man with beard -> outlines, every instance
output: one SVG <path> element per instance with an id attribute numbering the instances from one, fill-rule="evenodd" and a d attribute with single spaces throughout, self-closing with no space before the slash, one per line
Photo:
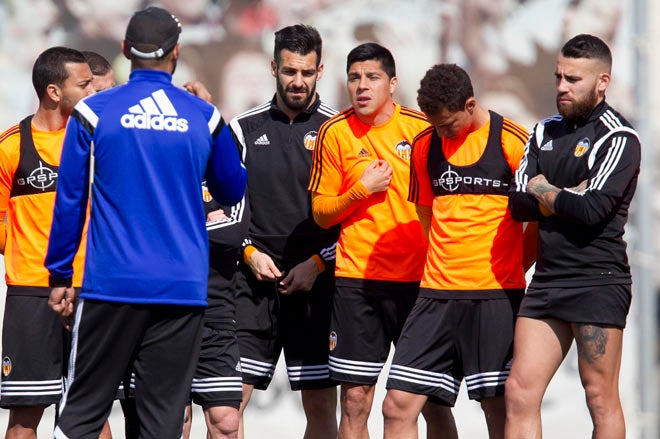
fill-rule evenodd
<path id="1" fill-rule="evenodd" d="M 307 25 L 293 25 L 275 32 L 274 58 L 271 62 L 271 73 L 276 79 L 277 90 L 273 99 L 234 118 L 230 124 L 238 139 L 244 162 L 250 176 L 246 193 L 251 216 L 241 264 L 236 279 L 236 315 L 243 381 L 243 401 L 240 408 L 241 417 L 254 389 L 266 390 L 271 380 L 280 352 L 284 351 L 291 390 L 301 390 L 303 406 L 307 420 L 305 437 L 332 438 L 337 436 L 336 409 L 336 384 L 329 379 L 328 356 L 328 339 L 334 282 L 334 255 L 338 232 L 337 228 L 325 230 L 318 226 L 311 215 L 310 198 L 307 187 L 316 135 L 320 125 L 336 112 L 320 100 L 316 91 L 316 83 L 322 76 L 321 52 L 322 42 L 317 30 Z"/>
<path id="2" fill-rule="evenodd" d="M 605 101 L 605 92 L 609 84 L 612 59 L 609 47 L 597 37 L 582 34 L 571 39 L 561 49 L 555 70 L 558 114 L 538 123 L 529 139 L 510 197 L 510 205 L 514 218 L 520 221 L 539 221 L 539 248 L 535 273 L 521 305 L 515 330 L 513 363 L 506 385 L 506 438 L 541 437 L 541 402 L 547 386 L 566 355 L 574 338 L 577 345 L 579 370 L 594 428 L 593 438 L 625 437 L 625 422 L 618 391 L 618 383 L 622 349 L 622 338 L 631 299 L 631 277 L 623 234 L 639 171 L 641 150 L 638 135 L 627 121 Z"/>

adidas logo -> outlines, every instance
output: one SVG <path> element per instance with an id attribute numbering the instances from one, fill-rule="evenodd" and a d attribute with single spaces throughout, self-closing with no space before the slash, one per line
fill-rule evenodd
<path id="1" fill-rule="evenodd" d="M 553 149 L 552 140 L 550 140 L 550 141 L 544 144 L 540 149 L 542 151 L 552 151 Z"/>
<path id="2" fill-rule="evenodd" d="M 166 131 L 177 131 L 183 133 L 188 131 L 188 120 L 183 118 L 178 118 L 178 113 L 165 93 L 162 89 L 152 93 L 148 98 L 141 99 L 139 103 L 129 108 L 127 113 L 121 117 L 121 125 L 125 128 L 131 128 L 147 130 Z"/>
<path id="3" fill-rule="evenodd" d="M 270 145 L 270 142 L 266 134 L 262 134 L 254 143 L 256 145 Z"/>
<path id="4" fill-rule="evenodd" d="M 368 157 L 372 155 L 364 148 L 362 148 L 358 154 L 358 157 Z"/>

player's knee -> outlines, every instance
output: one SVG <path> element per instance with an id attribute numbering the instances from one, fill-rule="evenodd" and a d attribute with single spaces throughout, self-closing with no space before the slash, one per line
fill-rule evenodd
<path id="1" fill-rule="evenodd" d="M 389 390 L 387 393 L 382 406 L 382 412 L 386 422 L 405 420 L 411 416 L 409 408 L 405 398 L 398 392 Z M 418 414 L 411 415 L 416 418 Z"/>
<path id="2" fill-rule="evenodd" d="M 516 375 L 510 375 L 505 384 L 505 393 L 504 395 L 506 411 L 515 411 L 528 406 L 532 401 L 531 395 L 529 391 L 522 381 Z"/>
<path id="3" fill-rule="evenodd" d="M 399 405 L 395 397 L 392 397 L 391 392 L 388 392 L 383 402 L 382 408 L 382 412 L 385 422 L 396 420 L 402 416 L 402 412 L 403 411 L 399 410 Z"/>
<path id="4" fill-rule="evenodd" d="M 351 417 L 355 417 L 368 416 L 371 408 L 371 400 L 368 393 L 367 386 L 353 386 L 353 387 L 346 388 L 342 397 L 342 414 Z"/>
<path id="5" fill-rule="evenodd" d="M 620 410 L 620 402 L 617 390 L 612 390 L 605 386 L 597 384 L 588 384 L 584 386 L 587 403 L 587 405 L 591 414 L 594 419 L 605 418 L 609 417 L 613 413 Z"/>
<path id="6" fill-rule="evenodd" d="M 231 407 L 214 407 L 210 412 L 207 425 L 211 439 L 232 439 L 237 438 L 239 426 L 239 419 L 238 410 Z"/>

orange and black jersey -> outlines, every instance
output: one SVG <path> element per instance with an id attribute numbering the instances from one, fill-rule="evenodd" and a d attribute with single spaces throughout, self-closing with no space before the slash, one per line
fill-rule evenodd
<path id="1" fill-rule="evenodd" d="M 585 117 L 571 122 L 558 114 L 537 123 L 525 148 L 525 154 L 515 177 L 515 184 L 510 195 L 510 206 L 515 218 L 520 221 L 539 220 L 539 242 L 536 269 L 530 286 L 547 287 L 575 287 L 614 284 L 631 284 L 631 278 L 623 236 L 629 208 L 636 186 L 640 167 L 641 147 L 637 133 L 623 116 L 603 101 Z M 541 214 L 536 199 L 526 193 L 528 181 L 538 174 L 543 174 L 550 184 L 562 189 L 557 195 L 554 205 L 555 214 L 547 217 Z M 579 191 L 572 189 L 586 180 L 586 190 Z"/>
<path id="2" fill-rule="evenodd" d="M 429 248 L 421 284 L 421 296 L 431 297 L 476 299 L 501 296 L 512 290 L 522 290 L 525 286 L 522 258 L 523 242 L 522 224 L 514 221 L 508 208 L 508 187 L 521 159 L 528 134 L 523 127 L 490 111 L 490 121 L 460 141 L 439 137 L 432 126 L 415 138 L 413 146 L 411 174 L 410 201 L 420 205 L 432 207 L 432 218 L 429 236 Z"/>
<path id="3" fill-rule="evenodd" d="M 418 282 L 421 278 L 427 242 L 414 205 L 407 201 L 411 150 L 411 144 L 415 136 L 429 126 L 424 114 L 396 104 L 395 113 L 390 120 L 381 125 L 369 126 L 360 121 L 351 107 L 324 123 L 320 130 L 314 157 L 309 187 L 313 195 L 313 206 L 315 219 L 325 215 L 316 202 L 321 199 L 334 200 L 350 195 L 350 205 L 335 214 L 330 214 L 326 225 L 341 223 L 341 230 L 337 248 L 336 276 L 340 278 L 397 282 Z M 385 160 L 393 169 L 393 176 L 388 191 L 370 194 L 359 181 L 365 168 L 375 160 Z"/>
<path id="4" fill-rule="evenodd" d="M 44 265 L 51 225 L 55 198 L 55 189 L 64 133 L 64 129 L 54 132 L 40 131 L 31 126 L 31 116 L 12 127 L 0 135 L 0 217 L 6 218 L 5 276 L 9 293 L 42 296 L 49 295 L 48 280 L 48 272 Z M 81 283 L 85 244 L 84 237 L 75 260 L 76 274 L 72 284 L 79 287 Z"/>

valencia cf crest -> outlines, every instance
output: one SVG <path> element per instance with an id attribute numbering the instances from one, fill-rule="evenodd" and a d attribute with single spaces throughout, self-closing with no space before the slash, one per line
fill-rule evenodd
<path id="1" fill-rule="evenodd" d="M 587 138 L 582 138 L 578 143 L 575 148 L 574 152 L 574 156 L 576 157 L 580 157 L 584 155 L 590 148 L 590 140 Z"/>
<path id="2" fill-rule="evenodd" d="M 206 203 L 210 202 L 212 199 L 212 197 L 208 188 L 206 185 L 206 181 L 202 182 L 202 193 L 203 201 Z"/>
<path id="3" fill-rule="evenodd" d="M 329 350 L 332 351 L 336 348 L 337 342 L 337 336 L 336 332 L 332 331 L 331 332 L 329 338 Z"/>
<path id="4" fill-rule="evenodd" d="M 411 157 L 411 150 L 412 148 L 409 142 L 405 140 L 403 140 L 396 144 L 395 150 L 398 156 L 407 161 L 409 161 Z"/>
<path id="5" fill-rule="evenodd" d="M 317 131 L 311 131 L 307 133 L 306 133 L 304 137 L 304 147 L 308 150 L 314 150 L 317 136 Z"/>
<path id="6" fill-rule="evenodd" d="M 8 377 L 12 370 L 12 363 L 9 357 L 4 357 L 2 361 L 2 373 L 4 377 Z"/>

